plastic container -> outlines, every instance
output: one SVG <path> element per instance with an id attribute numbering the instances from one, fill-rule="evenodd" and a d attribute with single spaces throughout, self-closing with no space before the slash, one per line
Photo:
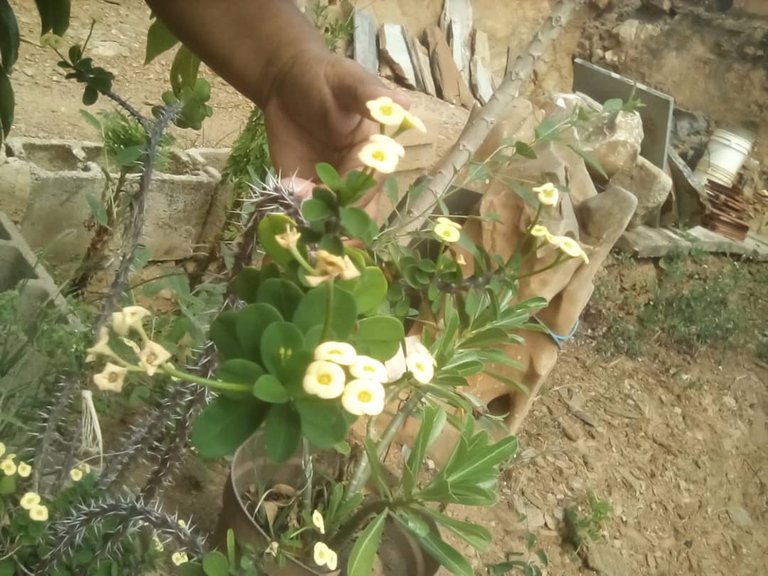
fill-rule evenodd
<path id="1" fill-rule="evenodd" d="M 712 180 L 729 187 L 734 185 L 737 176 L 749 155 L 754 143 L 754 136 L 744 131 L 734 132 L 723 129 L 717 129 L 712 136 L 708 143 L 707 149 L 698 164 L 693 176 L 703 183 L 707 180 Z"/>

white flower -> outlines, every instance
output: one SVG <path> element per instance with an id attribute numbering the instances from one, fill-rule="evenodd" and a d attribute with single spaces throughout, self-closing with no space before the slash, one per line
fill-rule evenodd
<path id="1" fill-rule="evenodd" d="M 320 360 L 332 362 L 345 366 L 350 365 L 355 359 L 357 355 L 355 348 L 348 343 L 332 341 L 328 341 L 322 343 L 315 348 L 314 353 L 314 360 Z"/>
<path id="2" fill-rule="evenodd" d="M 314 287 L 331 278 L 339 277 L 344 280 L 348 280 L 360 276 L 360 272 L 349 257 L 348 255 L 340 256 L 336 255 L 324 250 L 318 250 L 316 256 L 315 273 L 312 275 L 306 275 L 305 278 L 308 284 Z"/>
<path id="3" fill-rule="evenodd" d="M 69 475 L 72 481 L 74 482 L 78 482 L 82 479 L 83 475 L 83 471 L 77 468 L 74 468 L 70 470 Z"/>
<path id="4" fill-rule="evenodd" d="M 1 462 L 0 463 L 0 470 L 7 476 L 11 476 L 15 475 L 17 470 L 17 466 L 11 457 L 8 457 Z"/>
<path id="5" fill-rule="evenodd" d="M 406 356 L 425 356 L 431 359 L 434 366 L 435 363 L 428 349 L 422 343 L 418 336 L 407 336 L 405 339 L 405 351 L 401 346 L 393 357 L 386 361 L 385 365 L 388 375 L 388 382 L 392 382 L 401 378 L 406 372 L 410 370 L 406 362 Z"/>
<path id="6" fill-rule="evenodd" d="M 429 354 L 419 353 L 414 353 L 406 356 L 406 365 L 408 370 L 416 381 L 422 384 L 427 384 L 431 382 L 434 375 L 434 360 Z"/>
<path id="7" fill-rule="evenodd" d="M 345 388 L 342 397 L 342 404 L 345 409 L 352 414 L 360 416 L 363 415 L 369 415 L 374 416 L 380 414 L 384 410 L 385 392 L 382 383 L 374 380 L 354 379 L 349 382 Z"/>
<path id="8" fill-rule="evenodd" d="M 371 357 L 363 355 L 358 355 L 348 368 L 351 375 L 357 378 L 372 380 L 380 382 L 386 382 L 388 378 L 387 370 L 383 363 Z"/>
<path id="9" fill-rule="evenodd" d="M 404 111 L 404 118 L 402 123 L 400 127 L 401 130 L 415 129 L 422 133 L 426 133 L 427 131 L 426 127 L 422 120 L 415 115 L 407 111 Z"/>
<path id="10" fill-rule="evenodd" d="M 379 172 L 385 174 L 389 174 L 395 172 L 400 159 L 398 151 L 392 147 L 370 139 L 361 149 L 358 153 L 358 158 L 362 164 Z"/>
<path id="11" fill-rule="evenodd" d="M 548 229 L 543 225 L 535 224 L 530 230 L 530 234 L 535 237 L 541 237 L 546 238 L 552 236 Z"/>
<path id="12" fill-rule="evenodd" d="M 102 372 L 94 375 L 93 380 L 98 389 L 104 391 L 110 391 L 120 393 L 123 387 L 125 376 L 127 372 L 127 368 L 107 362 Z"/>
<path id="13" fill-rule="evenodd" d="M 170 359 L 172 355 L 162 346 L 152 341 L 147 341 L 144 346 L 139 355 L 139 363 L 149 376 L 151 376 L 156 372 L 158 367 L 159 367 Z"/>
<path id="14" fill-rule="evenodd" d="M 32 471 L 31 467 L 28 463 L 24 462 L 19 462 L 17 466 L 17 473 L 19 477 L 25 478 L 29 477 Z"/>
<path id="15" fill-rule="evenodd" d="M 313 361 L 307 368 L 302 382 L 304 391 L 311 395 L 314 395 L 324 399 L 331 399 L 336 398 L 342 395 L 346 378 L 344 371 L 340 366 L 334 363 L 326 361 Z"/>
<path id="16" fill-rule="evenodd" d="M 273 557 L 277 557 L 279 546 L 278 542 L 274 541 L 272 541 L 267 548 L 265 552 L 267 554 L 269 554 L 273 556 Z"/>
<path id="17" fill-rule="evenodd" d="M 317 542 L 314 547 L 313 551 L 314 561 L 318 566 L 327 566 L 328 569 L 332 571 L 336 569 L 338 560 L 336 552 L 332 550 L 325 544 L 321 542 Z"/>
<path id="18" fill-rule="evenodd" d="M 112 326 L 114 331 L 121 336 L 127 336 L 131 330 L 135 330 L 143 334 L 143 328 L 142 323 L 143 319 L 151 314 L 150 311 L 140 306 L 128 306 L 117 312 L 112 313 Z"/>
<path id="19" fill-rule="evenodd" d="M 454 221 L 446 217 L 440 216 L 441 217 L 437 217 L 436 222 L 439 224 L 443 224 L 454 227 L 458 230 L 461 230 L 461 225 Z"/>
<path id="20" fill-rule="evenodd" d="M 555 236 L 552 241 L 561 251 L 572 258 L 581 258 L 585 263 L 589 264 L 589 258 L 578 242 L 567 236 Z"/>
<path id="21" fill-rule="evenodd" d="M 39 494 L 35 492 L 26 492 L 21 498 L 19 502 L 20 505 L 23 509 L 30 510 L 34 507 L 40 504 L 41 498 Z"/>
<path id="22" fill-rule="evenodd" d="M 188 557 L 186 553 L 181 551 L 177 551 L 172 554 L 171 559 L 174 565 L 178 566 L 188 562 Z"/>
<path id="23" fill-rule="evenodd" d="M 370 136 L 370 141 L 380 144 L 384 146 L 388 146 L 401 158 L 405 156 L 405 148 L 398 142 L 392 138 L 386 135 L 382 134 L 374 134 Z"/>
<path id="24" fill-rule="evenodd" d="M 406 112 L 404 108 L 388 97 L 380 97 L 365 103 L 373 119 L 383 125 L 388 126 L 399 127 L 403 122 Z"/>
<path id="25" fill-rule="evenodd" d="M 88 363 L 94 361 L 101 355 L 109 357 L 115 357 L 115 354 L 109 345 L 109 331 L 106 326 L 102 326 L 99 331 L 98 340 L 92 347 L 86 350 L 87 355 L 84 361 Z"/>
<path id="26" fill-rule="evenodd" d="M 86 475 L 90 473 L 91 469 L 90 465 L 86 462 L 82 462 L 77 465 L 77 469 L 81 470 Z"/>
<path id="27" fill-rule="evenodd" d="M 284 233 L 276 235 L 275 238 L 276 242 L 284 249 L 290 250 L 295 248 L 300 237 L 300 233 L 292 226 L 288 226 Z"/>
<path id="28" fill-rule="evenodd" d="M 556 206 L 559 199 L 559 193 L 557 188 L 550 182 L 549 182 L 532 189 L 537 194 L 539 202 L 543 205 L 550 206 Z"/>
<path id="29" fill-rule="evenodd" d="M 439 240 L 444 243 L 456 243 L 460 238 L 460 227 L 451 221 L 444 222 L 439 220 L 432 230 Z M 444 218 L 441 220 L 449 220 Z"/>
<path id="30" fill-rule="evenodd" d="M 322 515 L 318 510 L 314 510 L 312 516 L 312 521 L 315 527 L 319 530 L 321 534 L 325 534 L 325 530 L 324 519 Z"/>
<path id="31" fill-rule="evenodd" d="M 48 509 L 45 505 L 38 504 L 29 509 L 29 516 L 33 521 L 37 521 L 42 522 L 47 521 L 49 516 Z"/>

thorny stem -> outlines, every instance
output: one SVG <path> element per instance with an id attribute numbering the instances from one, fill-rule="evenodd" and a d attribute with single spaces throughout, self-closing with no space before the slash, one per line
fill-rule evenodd
<path id="1" fill-rule="evenodd" d="M 399 430 L 418 405 L 421 400 L 422 395 L 417 391 L 410 396 L 401 409 L 397 412 L 383 432 L 377 444 L 377 455 L 379 458 L 383 456 Z M 347 499 L 359 491 L 370 475 L 370 464 L 366 454 L 363 454 L 354 473 L 346 492 Z"/>
<path id="2" fill-rule="evenodd" d="M 198 384 L 215 390 L 235 392 L 248 392 L 252 389 L 249 385 L 226 382 L 216 381 L 200 376 L 179 371 L 174 368 L 164 366 L 160 368 L 162 372 L 169 376 Z M 132 372 L 146 372 L 143 368 L 132 366 L 127 369 Z"/>

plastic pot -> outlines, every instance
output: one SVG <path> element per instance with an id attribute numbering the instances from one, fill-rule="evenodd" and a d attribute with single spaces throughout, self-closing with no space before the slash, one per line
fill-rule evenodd
<path id="1" fill-rule="evenodd" d="M 265 485 L 284 484 L 298 487 L 303 481 L 301 459 L 297 457 L 279 464 L 270 461 L 265 455 L 261 434 L 256 434 L 243 444 L 234 455 L 229 476 L 224 488 L 222 508 L 214 536 L 214 545 L 225 548 L 227 530 L 232 529 L 237 540 L 241 544 L 259 551 L 266 549 L 272 539 L 254 519 L 247 509 L 243 496 L 253 484 Z M 377 576 L 433 576 L 440 566 L 433 558 L 424 552 L 416 541 L 395 522 L 389 522 L 386 527 L 373 574 Z M 352 546 L 351 541 L 345 549 L 339 550 L 339 569 L 334 572 L 322 572 L 297 560 L 288 559 L 282 568 L 273 562 L 265 566 L 268 576 L 369 576 L 361 574 L 346 574 L 346 558 Z M 433 523 L 432 530 L 437 529 Z"/>

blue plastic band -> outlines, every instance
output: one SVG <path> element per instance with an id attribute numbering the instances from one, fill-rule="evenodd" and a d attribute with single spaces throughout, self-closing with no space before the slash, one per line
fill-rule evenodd
<path id="1" fill-rule="evenodd" d="M 580 322 L 578 318 L 574 325 L 567 335 L 560 335 L 554 332 L 545 324 L 538 318 L 534 316 L 535 320 L 541 325 L 556 344 L 558 348 L 562 348 L 563 344 L 569 340 L 573 338 L 578 329 Z"/>

